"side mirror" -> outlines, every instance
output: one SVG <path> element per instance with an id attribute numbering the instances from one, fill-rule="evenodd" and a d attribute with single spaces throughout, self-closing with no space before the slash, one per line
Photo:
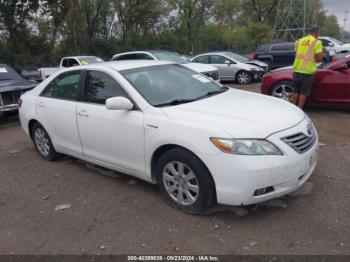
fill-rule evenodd
<path id="1" fill-rule="evenodd" d="M 334 47 L 334 43 L 330 42 L 328 45 L 328 46 L 333 47 Z"/>
<path id="2" fill-rule="evenodd" d="M 134 107 L 133 103 L 127 98 L 123 97 L 113 97 L 107 99 L 105 105 L 108 110 L 132 110 Z"/>
<path id="3" fill-rule="evenodd" d="M 229 60 L 225 60 L 225 62 L 224 63 L 228 65 L 232 64 L 231 63 L 231 61 Z"/>
<path id="4" fill-rule="evenodd" d="M 348 65 L 347 64 L 343 64 L 341 65 L 336 68 L 335 67 L 335 71 L 341 71 L 339 72 L 346 71 L 348 69 Z"/>

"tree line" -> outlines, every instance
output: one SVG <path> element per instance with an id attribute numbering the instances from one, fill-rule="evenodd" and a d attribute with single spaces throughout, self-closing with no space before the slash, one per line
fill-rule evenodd
<path id="1" fill-rule="evenodd" d="M 33 65 L 57 65 L 60 57 L 70 55 L 96 55 L 102 58 L 109 59 L 116 53 L 124 51 L 143 49 L 160 49 L 171 50 L 186 54 L 194 54 L 206 51 L 219 50 L 237 50 L 244 53 L 254 50 L 259 44 L 270 42 L 278 5 L 278 0 L 0 0 L 0 63 L 7 63 L 14 66 Z M 322 34 L 339 38 L 343 34 L 335 16 L 326 14 L 322 7 L 320 0 L 309 0 L 318 2 L 317 19 L 321 28 Z"/>

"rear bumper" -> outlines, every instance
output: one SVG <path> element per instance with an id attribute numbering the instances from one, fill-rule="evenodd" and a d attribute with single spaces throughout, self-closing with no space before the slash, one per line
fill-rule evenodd
<path id="1" fill-rule="evenodd" d="M 7 112 L 14 111 L 18 110 L 18 104 L 12 104 L 8 105 L 0 106 L 0 112 Z"/>

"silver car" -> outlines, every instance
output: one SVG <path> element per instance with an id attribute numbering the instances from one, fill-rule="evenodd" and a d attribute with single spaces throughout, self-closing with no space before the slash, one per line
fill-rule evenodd
<path id="1" fill-rule="evenodd" d="M 240 84 L 247 84 L 255 80 L 260 80 L 263 76 L 268 70 L 268 66 L 266 63 L 256 60 L 251 60 L 244 56 L 231 52 L 213 52 L 209 53 L 201 54 L 192 59 L 192 62 L 198 63 L 209 64 L 219 69 L 219 77 L 221 81 L 236 81 Z"/>

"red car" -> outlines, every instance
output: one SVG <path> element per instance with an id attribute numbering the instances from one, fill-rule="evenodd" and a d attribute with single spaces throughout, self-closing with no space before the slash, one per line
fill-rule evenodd
<path id="1" fill-rule="evenodd" d="M 315 77 L 314 85 L 310 96 L 307 101 L 309 104 L 326 105 L 331 105 L 350 106 L 350 54 L 345 57 L 343 57 L 334 62 L 326 64 L 319 64 Z M 288 100 L 294 90 L 292 81 L 293 77 L 293 72 L 291 67 L 283 68 L 272 71 L 264 76 L 261 89 L 263 94 L 270 95 Z"/>

